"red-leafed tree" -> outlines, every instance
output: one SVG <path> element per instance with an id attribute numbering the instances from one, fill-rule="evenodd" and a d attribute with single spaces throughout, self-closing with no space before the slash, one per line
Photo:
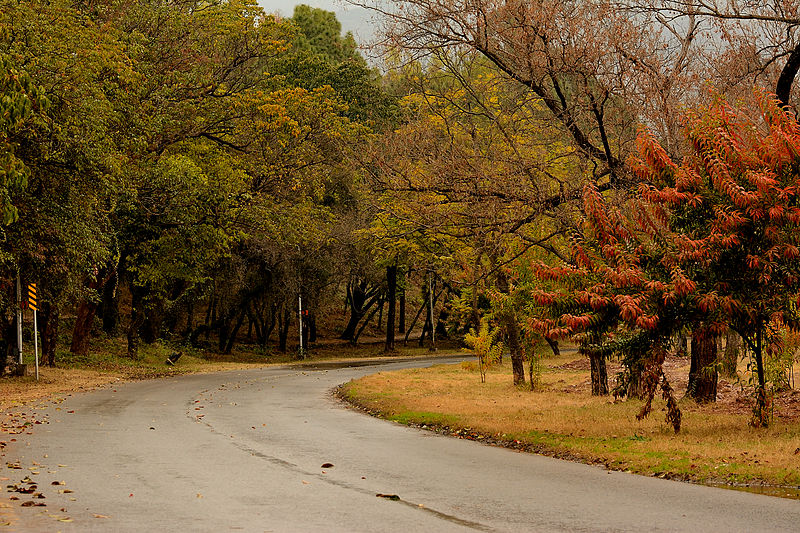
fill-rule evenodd
<path id="1" fill-rule="evenodd" d="M 681 327 L 683 319 L 692 313 L 685 304 L 687 297 L 696 287 L 679 267 L 670 268 L 663 260 L 663 236 L 667 229 L 664 220 L 637 198 L 616 207 L 606 201 L 595 187 L 587 187 L 584 196 L 585 223 L 580 233 L 573 237 L 569 265 L 557 266 L 536 265 L 531 268 L 532 283 L 520 283 L 520 290 L 531 307 L 529 327 L 549 338 L 573 337 L 578 342 L 580 351 L 590 357 L 593 395 L 607 393 L 605 359 L 614 354 L 621 354 L 627 370 L 620 378 L 615 394 L 629 394 L 633 391 L 646 400 L 639 418 L 650 413 L 652 399 L 659 387 L 668 406 L 667 418 L 677 432 L 680 427 L 681 415 L 662 367 L 672 333 Z M 547 291 L 540 287 L 548 285 L 553 288 Z"/>
<path id="2" fill-rule="evenodd" d="M 686 131 L 693 150 L 680 166 L 671 161 L 651 137 L 642 134 L 639 143 L 641 156 L 635 165 L 636 173 L 647 183 L 639 188 L 643 199 L 667 213 L 672 235 L 665 250 L 667 257 L 685 270 L 697 287 L 693 294 L 694 305 L 715 323 L 725 321 L 744 338 L 753 353 L 757 379 L 753 425 L 765 425 L 768 421 L 764 358 L 768 347 L 776 342 L 775 334 L 780 326 L 797 327 L 798 286 L 800 281 L 800 127 L 795 116 L 774 97 L 762 94 L 758 97 L 761 113 L 755 120 L 719 99 L 706 112 L 688 115 Z"/>
<path id="3" fill-rule="evenodd" d="M 670 336 L 684 325 L 691 325 L 696 337 L 707 340 L 729 325 L 743 337 L 753 353 L 757 380 L 753 424 L 766 425 L 768 417 L 764 356 L 779 327 L 799 325 L 797 313 L 800 270 L 800 129 L 795 116 L 771 96 L 759 95 L 760 115 L 753 120 L 720 98 L 705 111 L 687 115 L 685 131 L 692 150 L 680 165 L 674 162 L 652 136 L 643 131 L 638 140 L 639 155 L 630 164 L 642 182 L 635 198 L 614 209 L 594 188 L 587 189 L 585 196 L 586 227 L 582 235 L 574 241 L 571 267 L 540 267 L 538 279 L 555 279 L 564 288 L 559 291 L 531 293 L 530 301 L 547 311 L 531 321 L 533 327 L 550 337 L 578 334 L 583 347 L 591 353 L 624 353 L 629 378 L 640 376 L 647 401 L 643 414 L 647 411 L 657 383 L 661 383 L 665 397 L 671 402 L 671 390 L 660 367 Z"/>

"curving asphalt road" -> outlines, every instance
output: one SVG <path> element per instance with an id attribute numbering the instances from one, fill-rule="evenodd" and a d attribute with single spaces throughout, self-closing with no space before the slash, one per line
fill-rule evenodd
<path id="1" fill-rule="evenodd" d="M 35 481 L 47 507 L 13 507 L 15 516 L 9 531 L 186 531 L 311 532 L 316 531 L 419 532 L 462 531 L 800 531 L 800 502 L 637 476 L 449 438 L 375 419 L 343 406 L 330 396 L 332 386 L 375 371 L 433 364 L 437 358 L 354 368 L 271 368 L 132 383 L 73 397 L 44 411 L 50 422 L 8 446 L 3 463 L 19 463 L 22 469 L 3 468 L 4 484 L 20 484 L 24 475 Z M 397 495 L 399 499 L 382 498 L 375 494 Z"/>

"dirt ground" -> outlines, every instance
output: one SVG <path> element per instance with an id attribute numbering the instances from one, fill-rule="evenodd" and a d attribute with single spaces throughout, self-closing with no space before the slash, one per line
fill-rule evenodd
<path id="1" fill-rule="evenodd" d="M 747 383 L 747 378 L 741 367 L 740 362 L 739 377 L 732 379 L 719 376 L 717 388 L 717 398 L 713 409 L 717 412 L 732 414 L 750 415 L 753 408 L 753 386 Z M 787 420 L 800 420 L 800 390 L 792 389 L 776 391 L 773 397 L 773 416 Z M 666 358 L 664 365 L 664 371 L 677 396 L 682 397 L 687 389 L 690 361 L 688 357 L 679 357 L 671 355 Z M 568 370 L 586 370 L 586 379 L 579 384 L 565 387 L 563 392 L 583 392 L 591 390 L 591 382 L 589 378 L 590 364 L 588 358 L 575 355 L 577 359 L 556 368 Z M 621 365 L 614 361 L 607 361 L 607 371 L 609 379 L 609 385 L 613 387 L 616 374 L 621 371 Z M 702 405 L 688 408 L 703 409 Z"/>
<path id="2" fill-rule="evenodd" d="M 111 372 L 101 372 L 93 370 L 50 368 L 41 368 L 38 383 L 32 375 L 24 378 L 0 378 L 0 411 L 4 411 L 39 400 L 44 400 L 62 394 L 87 391 L 110 384 L 119 382 L 124 379 L 122 374 Z"/>

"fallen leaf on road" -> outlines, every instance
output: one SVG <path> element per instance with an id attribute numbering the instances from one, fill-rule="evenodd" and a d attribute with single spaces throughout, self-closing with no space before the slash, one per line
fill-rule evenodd
<path id="1" fill-rule="evenodd" d="M 394 501 L 399 501 L 400 499 L 399 495 L 393 494 L 385 494 L 379 493 L 375 496 L 378 497 L 388 499 Z"/>
<path id="2" fill-rule="evenodd" d="M 96 518 L 110 518 L 109 516 L 100 514 L 93 514 L 93 517 Z"/>

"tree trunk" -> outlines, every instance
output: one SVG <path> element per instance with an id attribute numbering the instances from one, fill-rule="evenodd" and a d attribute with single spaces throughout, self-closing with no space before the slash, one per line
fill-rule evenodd
<path id="1" fill-rule="evenodd" d="M 404 345 L 406 344 L 418 320 L 421 315 L 422 311 L 426 309 L 427 305 L 424 301 L 422 305 L 418 310 L 406 332 L 404 339 Z"/>
<path id="2" fill-rule="evenodd" d="M 688 344 L 688 340 L 685 334 L 682 333 L 678 335 L 676 354 L 677 357 L 685 357 L 689 355 Z"/>
<path id="3" fill-rule="evenodd" d="M 308 341 L 309 344 L 317 342 L 318 334 L 316 320 L 316 314 L 311 311 L 307 317 Z"/>
<path id="4" fill-rule="evenodd" d="M 716 401 L 717 385 L 717 371 L 716 367 L 717 353 L 717 346 L 715 337 L 706 329 L 698 328 L 692 332 L 691 349 L 691 360 L 687 395 L 693 398 L 697 403 L 709 403 Z"/>
<path id="5" fill-rule="evenodd" d="M 641 360 L 628 369 L 629 375 L 629 379 L 626 394 L 628 398 L 635 399 L 645 399 L 645 388 L 642 376 L 643 370 Z"/>
<path id="6" fill-rule="evenodd" d="M 560 351 L 558 341 L 553 339 L 545 338 L 546 341 L 550 347 L 555 357 L 556 356 L 560 356 Z"/>
<path id="7" fill-rule="evenodd" d="M 728 378 L 735 378 L 737 375 L 737 367 L 739 359 L 741 355 L 742 343 L 742 338 L 734 331 L 729 328 L 726 334 L 726 342 L 722 365 L 722 375 Z"/>
<path id="8" fill-rule="evenodd" d="M 397 290 L 397 264 L 391 266 L 387 266 L 386 272 L 387 280 L 387 290 L 388 306 L 386 324 L 386 337 L 384 351 L 388 353 L 395 351 L 395 315 Z"/>
<path id="9" fill-rule="evenodd" d="M 98 304 L 84 299 L 77 308 L 75 325 L 73 329 L 73 333 L 70 348 L 71 353 L 78 356 L 87 356 L 89 352 L 89 344 L 92 327 Z"/>
<path id="10" fill-rule="evenodd" d="M 756 389 L 756 404 L 753 413 L 753 417 L 750 423 L 756 427 L 767 427 L 770 421 L 769 404 L 767 397 L 764 363 L 763 358 L 763 342 L 764 324 L 763 319 L 759 319 L 757 324 L 755 349 L 753 351 L 754 358 L 756 359 L 756 366 L 758 382 Z"/>
<path id="11" fill-rule="evenodd" d="M 42 331 L 42 356 L 47 365 L 51 367 L 55 367 L 55 355 L 57 342 L 60 317 L 60 311 L 49 303 L 43 304 L 42 323 L 41 327 Z"/>
<path id="12" fill-rule="evenodd" d="M 350 342 L 354 345 L 357 343 L 360 336 L 364 330 L 368 325 L 378 310 L 383 305 L 381 301 L 366 317 L 359 328 L 356 332 Z"/>
<path id="13" fill-rule="evenodd" d="M 288 336 L 291 319 L 291 314 L 288 309 L 282 309 L 281 312 L 282 316 L 278 322 L 279 350 L 284 353 L 287 352 Z"/>
<path id="14" fill-rule="evenodd" d="M 606 363 L 605 357 L 601 354 L 599 354 L 594 351 L 588 351 L 588 356 L 590 360 L 590 372 L 592 392 L 592 396 L 603 396 L 609 393 Z"/>
<path id="15" fill-rule="evenodd" d="M 506 310 L 499 318 L 500 325 L 503 331 L 506 342 L 509 350 L 512 363 L 513 385 L 523 385 L 525 382 L 523 349 L 520 340 L 520 336 L 519 325 L 515 315 L 512 310 Z M 508 293 L 510 289 L 508 279 L 504 272 L 500 268 L 497 275 L 497 287 L 503 293 Z M 491 262 L 496 263 L 496 258 Z"/>
<path id="16" fill-rule="evenodd" d="M 217 319 L 217 299 L 214 293 L 212 293 L 210 304 L 207 310 L 206 317 L 206 322 L 205 324 L 207 328 L 205 331 L 205 340 L 208 341 L 212 325 L 216 323 Z"/>
<path id="17" fill-rule="evenodd" d="M 144 323 L 145 317 L 143 310 L 144 302 L 144 289 L 137 287 L 131 287 L 131 294 L 132 298 L 130 318 L 127 334 L 127 354 L 130 359 L 138 359 L 139 356 L 138 351 L 140 339 L 139 333 L 142 325 Z"/>
<path id="18" fill-rule="evenodd" d="M 357 332 L 359 323 L 378 300 L 380 293 L 378 288 L 369 288 L 366 282 L 363 281 L 348 283 L 348 293 L 347 302 L 349 303 L 350 317 L 340 339 L 353 341 Z"/>
<path id="19" fill-rule="evenodd" d="M 246 314 L 246 310 L 242 309 L 239 313 L 238 317 L 234 326 L 229 334 L 227 342 L 224 347 L 223 353 L 227 355 L 231 353 L 234 344 L 239 331 L 242 325 L 244 318 Z"/>
<path id="20" fill-rule="evenodd" d="M 515 316 L 509 312 L 505 312 L 501 318 L 500 323 L 503 330 L 507 346 L 508 346 L 512 363 L 513 385 L 525 385 L 524 358 L 523 351 L 520 338 L 519 326 Z"/>
<path id="21" fill-rule="evenodd" d="M 149 307 L 144 317 L 144 322 L 141 329 L 141 337 L 144 342 L 149 345 L 155 342 L 160 338 L 165 315 L 163 301 L 157 300 L 154 304 Z"/>
<path id="22" fill-rule="evenodd" d="M 119 283 L 118 276 L 115 269 L 114 275 L 110 278 L 109 282 L 104 285 L 102 293 L 101 312 L 103 326 L 103 331 L 110 336 L 114 336 L 118 334 L 119 324 L 119 292 L 118 287 Z"/>
<path id="23" fill-rule="evenodd" d="M 398 325 L 398 333 L 402 334 L 405 333 L 406 325 L 406 294 L 405 289 L 401 289 L 399 296 Z"/>

